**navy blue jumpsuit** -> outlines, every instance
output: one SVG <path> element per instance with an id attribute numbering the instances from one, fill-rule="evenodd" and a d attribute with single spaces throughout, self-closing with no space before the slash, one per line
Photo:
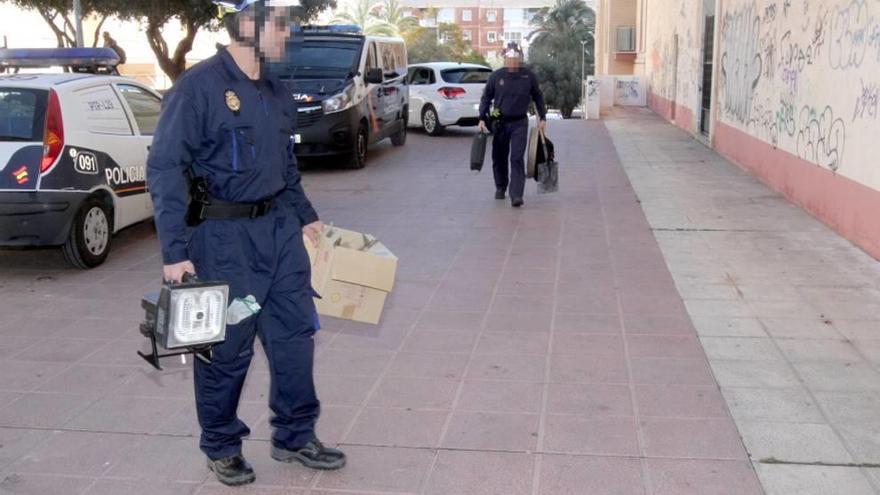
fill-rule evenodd
<path id="1" fill-rule="evenodd" d="M 528 111 L 530 103 L 534 100 L 540 120 L 546 120 L 546 108 L 536 75 L 530 69 L 522 67 L 515 71 L 505 68 L 497 70 L 489 77 L 482 96 L 480 108 L 480 118 L 485 122 L 490 122 L 490 107 L 498 108 L 501 112 L 502 116 L 493 129 L 493 170 L 497 190 L 505 190 L 509 187 L 510 199 L 522 199 L 525 185 L 525 169 L 524 158 L 528 136 Z"/>
<path id="2" fill-rule="evenodd" d="M 269 403 L 273 412 L 274 444 L 292 451 L 314 440 L 319 408 L 313 381 L 315 310 L 310 279 L 310 263 L 302 239 L 302 227 L 319 219 L 301 187 L 292 141 L 296 109 L 288 90 L 276 79 L 270 77 L 255 81 L 248 78 L 224 49 L 186 72 L 166 95 L 148 161 L 148 182 L 155 208 L 155 219 L 165 265 L 191 260 L 200 279 L 227 281 L 230 285 L 230 298 L 254 295 L 263 308 L 259 314 L 227 328 L 226 341 L 214 348 L 212 365 L 195 360 L 195 393 L 198 417 L 202 431 L 200 447 L 213 460 L 240 454 L 242 437 L 249 435 L 249 428 L 236 415 L 244 380 L 252 357 L 255 335 L 259 335 L 269 362 L 271 377 Z M 195 176 L 207 177 L 211 196 L 229 202 L 254 203 L 275 196 L 271 211 L 263 217 L 222 220 L 209 219 L 192 229 L 184 224 L 188 198 L 187 171 L 190 167 Z"/>

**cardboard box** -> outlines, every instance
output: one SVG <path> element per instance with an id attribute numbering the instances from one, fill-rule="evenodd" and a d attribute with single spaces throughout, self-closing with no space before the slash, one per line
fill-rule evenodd
<path id="1" fill-rule="evenodd" d="M 374 237 L 360 233 L 328 226 L 316 247 L 306 238 L 305 242 L 312 266 L 312 286 L 322 297 L 315 300 L 318 314 L 378 325 L 386 298 L 393 289 L 398 261 L 395 255 Z"/>

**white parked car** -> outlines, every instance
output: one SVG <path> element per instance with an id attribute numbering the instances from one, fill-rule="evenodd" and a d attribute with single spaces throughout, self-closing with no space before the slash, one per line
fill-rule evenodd
<path id="1" fill-rule="evenodd" d="M 0 49 L 0 66 L 12 74 L 0 74 L 0 246 L 62 246 L 66 260 L 80 268 L 91 268 L 103 263 L 109 253 L 113 233 L 153 216 L 153 207 L 146 185 L 146 160 L 160 111 L 160 95 L 133 79 L 112 75 L 114 51 L 94 49 Z M 44 65 L 63 65 L 75 68 L 71 73 L 15 72 L 19 69 Z"/>
<path id="2" fill-rule="evenodd" d="M 440 135 L 447 126 L 477 126 L 479 121 L 479 104 L 487 80 L 492 73 L 492 69 L 481 65 L 449 62 L 410 64 L 408 71 L 408 80 L 410 88 L 409 127 L 420 127 L 429 135 Z"/>

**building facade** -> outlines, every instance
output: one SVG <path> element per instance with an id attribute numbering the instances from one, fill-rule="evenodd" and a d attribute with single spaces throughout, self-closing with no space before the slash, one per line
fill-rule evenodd
<path id="1" fill-rule="evenodd" d="M 640 35 L 645 31 L 638 26 L 643 19 L 640 13 L 644 0 L 598 0 L 596 8 L 597 15 L 595 37 L 595 74 L 600 75 L 629 75 L 641 73 L 643 69 L 643 57 L 638 56 L 645 51 L 641 45 L 644 41 Z"/>
<path id="2" fill-rule="evenodd" d="M 880 2 L 864 0 L 637 0 L 636 25 L 640 30 L 633 70 L 645 73 L 649 105 L 654 111 L 701 139 L 874 256 L 880 259 L 880 224 L 875 217 L 880 208 L 880 170 L 873 145 L 880 132 Z M 616 4 L 630 0 L 610 0 Z"/>
<path id="3" fill-rule="evenodd" d="M 517 42 L 527 52 L 529 44 L 529 36 L 535 29 L 533 19 L 538 10 L 554 6 L 555 0 L 440 0 L 436 1 L 416 0 L 403 0 L 401 3 L 408 14 L 418 18 L 423 26 L 432 27 L 440 23 L 455 23 L 461 28 L 464 39 L 470 42 L 474 50 L 490 60 L 498 58 L 508 42 Z M 593 9 L 594 1 L 590 0 L 586 3 Z"/>

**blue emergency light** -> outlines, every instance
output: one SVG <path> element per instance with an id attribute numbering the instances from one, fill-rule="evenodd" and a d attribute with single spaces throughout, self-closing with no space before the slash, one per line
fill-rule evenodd
<path id="1" fill-rule="evenodd" d="M 303 26 L 303 31 L 310 33 L 320 33 L 343 34 L 352 34 L 359 35 L 364 32 L 360 26 L 353 24 L 338 24 L 336 25 L 311 25 Z"/>
<path id="2" fill-rule="evenodd" d="M 24 68 L 37 68 L 66 67 L 75 72 L 106 73 L 116 73 L 116 67 L 119 63 L 119 57 L 115 51 L 110 48 L 6 48 L 0 50 L 0 69 L 13 70 Z"/>

